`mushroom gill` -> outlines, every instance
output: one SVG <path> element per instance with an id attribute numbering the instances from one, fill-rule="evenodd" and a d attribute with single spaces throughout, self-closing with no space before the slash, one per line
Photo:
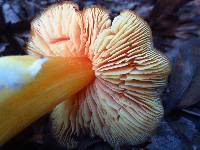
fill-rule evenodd
<path id="1" fill-rule="evenodd" d="M 132 11 L 128 10 L 122 11 L 119 16 L 115 17 L 111 24 L 109 17 L 108 11 L 96 6 L 92 6 L 81 11 L 76 4 L 67 2 L 54 5 L 49 8 L 33 21 L 31 29 L 32 35 L 28 44 L 28 52 L 33 55 L 73 57 L 88 57 L 92 63 L 96 78 L 91 84 L 73 96 L 67 99 L 56 107 L 51 115 L 53 132 L 61 143 L 66 143 L 70 146 L 75 146 L 77 141 L 73 138 L 82 134 L 88 134 L 91 136 L 98 136 L 112 145 L 132 144 L 133 145 L 138 144 L 146 140 L 158 126 L 160 121 L 163 116 L 163 109 L 160 97 L 162 91 L 166 84 L 170 69 L 170 63 L 167 58 L 153 47 L 152 41 L 151 30 L 145 21 Z"/>

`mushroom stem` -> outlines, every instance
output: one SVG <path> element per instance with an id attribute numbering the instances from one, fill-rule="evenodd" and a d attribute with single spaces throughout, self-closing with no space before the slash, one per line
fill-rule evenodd
<path id="1" fill-rule="evenodd" d="M 82 89 L 92 81 L 94 77 L 94 74 L 92 68 L 91 63 L 88 59 L 84 58 L 67 58 L 59 57 L 37 58 L 30 56 L 10 56 L 0 58 L 0 115 L 0 145 L 6 142 L 33 122 L 45 114 L 50 111 L 58 104 L 63 101 L 68 97 L 73 95 Z"/>

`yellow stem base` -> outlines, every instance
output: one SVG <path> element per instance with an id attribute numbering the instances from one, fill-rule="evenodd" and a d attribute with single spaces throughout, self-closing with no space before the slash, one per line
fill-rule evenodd
<path id="1" fill-rule="evenodd" d="M 64 100 L 68 97 L 73 95 L 82 89 L 92 81 L 94 77 L 94 73 L 92 70 L 91 62 L 85 58 L 61 58 L 63 57 L 55 58 L 57 57 L 52 58 L 50 57 L 42 66 L 40 70 L 33 80 L 23 86 L 19 89 L 13 92 L 0 91 L 0 144 L 3 144 L 7 141 L 46 113 L 50 111 L 58 104 Z M 32 57 L 30 56 L 20 56 L 23 57 Z"/>

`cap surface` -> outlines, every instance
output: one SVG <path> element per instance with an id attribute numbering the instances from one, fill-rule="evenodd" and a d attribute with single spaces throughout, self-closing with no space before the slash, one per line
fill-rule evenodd
<path id="1" fill-rule="evenodd" d="M 158 125 L 163 115 L 163 108 L 160 99 L 160 95 L 166 84 L 168 75 L 170 71 L 170 63 L 166 57 L 158 51 L 153 48 L 151 31 L 147 23 L 132 11 L 128 10 L 121 12 L 119 16 L 115 17 L 111 24 L 108 12 L 104 9 L 94 6 L 87 8 L 82 11 L 78 10 L 78 5 L 71 3 L 64 3 L 51 6 L 37 18 L 32 22 L 32 35 L 28 45 L 29 53 L 35 55 L 73 57 L 87 57 L 92 61 L 93 67 L 96 77 L 94 81 L 87 87 L 55 108 L 51 116 L 52 120 L 52 128 L 55 134 L 61 143 L 68 143 L 69 146 L 74 146 L 77 142 L 72 138 L 84 134 L 88 134 L 92 136 L 98 136 L 112 145 L 131 144 L 135 145 L 144 141 L 155 129 Z"/>

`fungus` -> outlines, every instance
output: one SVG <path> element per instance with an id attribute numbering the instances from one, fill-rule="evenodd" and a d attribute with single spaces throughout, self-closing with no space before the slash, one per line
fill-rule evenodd
<path id="1" fill-rule="evenodd" d="M 85 58 L 72 58 L 55 57 L 39 58 L 31 56 L 8 56 L 0 58 L 0 144 L 3 144 L 26 127 L 46 113 L 50 111 L 58 104 L 64 100 L 65 98 L 75 94 L 93 80 L 94 74 L 91 68 L 91 63 Z"/>
<path id="2" fill-rule="evenodd" d="M 95 74 L 95 79 L 87 86 L 83 88 L 72 96 L 66 97 L 63 102 L 56 106 L 51 115 L 52 125 L 52 130 L 60 143 L 66 144 L 70 147 L 75 147 L 77 143 L 74 137 L 84 134 L 88 134 L 91 136 L 98 136 L 113 146 L 117 145 L 128 144 L 135 145 L 145 141 L 151 135 L 158 125 L 163 115 L 163 109 L 160 95 L 166 84 L 168 75 L 170 71 L 170 64 L 167 58 L 153 47 L 152 40 L 151 31 L 147 23 L 134 12 L 130 10 L 124 10 L 111 22 L 108 11 L 102 8 L 96 6 L 92 6 L 80 11 L 77 5 L 73 3 L 66 2 L 51 6 L 32 22 L 31 31 L 31 36 L 27 48 L 30 55 L 38 56 L 71 58 L 78 57 L 88 58 L 91 62 L 93 70 Z"/>

